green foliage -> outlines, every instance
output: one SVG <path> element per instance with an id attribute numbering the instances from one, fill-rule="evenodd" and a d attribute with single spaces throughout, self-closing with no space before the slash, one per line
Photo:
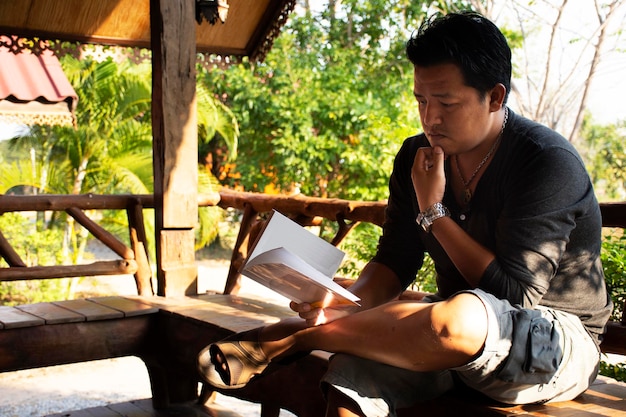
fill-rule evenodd
<path id="1" fill-rule="evenodd" d="M 411 93 L 412 69 L 404 56 L 405 24 L 422 16 L 421 2 L 395 1 L 354 1 L 338 3 L 339 10 L 322 10 L 291 17 L 264 63 L 255 65 L 245 62 L 227 69 L 214 69 L 199 75 L 200 84 L 209 86 L 232 109 L 240 123 L 241 133 L 235 171 L 225 182 L 232 187 L 240 186 L 248 190 L 279 190 L 285 192 L 296 190 L 312 196 L 349 198 L 359 200 L 376 200 L 386 197 L 388 179 L 393 158 L 403 139 L 417 131 L 417 119 Z"/>
<path id="2" fill-rule="evenodd" d="M 588 114 L 584 119 L 581 134 L 584 140 L 584 144 L 581 150 L 594 185 L 595 191 L 601 201 L 623 200 L 626 193 L 626 172 L 624 165 L 626 158 L 626 151 L 624 139 L 626 132 L 626 121 L 609 125 L 598 125 Z M 601 257 L 606 281 L 609 292 L 614 304 L 614 309 L 611 316 L 612 320 L 621 320 L 626 299 L 626 237 L 622 229 L 606 232 L 603 237 Z M 601 361 L 600 374 L 622 381 L 626 381 L 626 364 L 611 364 Z"/>
<path id="3" fill-rule="evenodd" d="M 585 143 L 584 150 L 586 163 L 599 198 L 604 201 L 617 200 L 623 200 L 626 195 L 626 140 L 626 120 L 619 123 L 607 125 L 599 125 L 594 123 L 590 116 L 586 116 L 583 122 L 581 133 Z"/>
<path id="4" fill-rule="evenodd" d="M 602 250 L 601 254 L 606 283 L 614 305 L 614 307 L 611 317 L 612 320 L 620 321 L 624 311 L 623 311 L 626 300 L 626 235 L 623 229 L 619 229 L 607 234 L 603 237 Z M 600 374 L 614 378 L 620 381 L 626 381 L 626 363 L 612 364 L 602 361 L 600 369 Z"/>
<path id="5" fill-rule="evenodd" d="M 195 249 L 198 250 L 209 245 L 218 238 L 220 222 L 224 219 L 224 210 L 216 206 L 214 207 L 200 207 L 198 210 L 199 222 L 195 229 Z M 199 192 L 204 193 L 209 193 L 218 191 L 221 186 L 217 179 L 209 172 L 200 170 L 199 174 L 198 185 Z"/>
<path id="6" fill-rule="evenodd" d="M 5 237 L 9 240 L 20 257 L 28 266 L 47 265 L 61 264 L 61 248 L 62 234 L 60 230 L 56 229 L 41 230 L 41 225 L 37 221 L 19 213 L 4 213 L 0 218 L 0 229 Z M 66 280 L 58 280 L 39 280 L 8 282 L 0 282 L 0 304 L 9 305 L 64 299 L 67 291 L 67 285 Z M 0 260 L 0 265 L 4 267 L 8 266 L 4 260 Z"/>
<path id="7" fill-rule="evenodd" d="M 117 63 L 110 60 L 99 62 L 87 59 L 79 61 L 67 56 L 62 61 L 64 70 L 79 96 L 79 105 L 77 109 L 77 129 L 67 128 L 57 132 L 60 141 L 59 145 L 63 147 L 65 160 L 69 162 L 73 182 L 69 194 L 93 192 L 106 194 L 131 193 L 145 193 L 152 189 L 151 160 L 151 120 L 150 105 L 151 101 L 150 68 L 148 64 L 134 65 L 129 62 Z"/>
<path id="8" fill-rule="evenodd" d="M 359 274 L 367 262 L 372 258 L 376 251 L 377 244 L 382 230 L 378 226 L 368 223 L 358 223 L 351 231 L 342 242 L 340 248 L 347 254 L 338 273 L 342 276 L 348 278 L 356 278 Z"/>
<path id="9" fill-rule="evenodd" d="M 360 223 L 349 233 L 339 247 L 346 253 L 345 259 L 339 271 L 340 275 L 347 278 L 357 278 L 359 274 L 368 261 L 375 255 L 379 238 L 382 232 L 381 228 L 375 225 L 367 223 Z M 427 253 L 423 264 L 418 272 L 415 280 L 409 288 L 413 290 L 432 293 L 436 292 L 436 273 L 433 260 Z M 332 230 L 323 232 L 327 235 L 334 234 L 336 230 Z"/>
<path id="10" fill-rule="evenodd" d="M 619 321 L 622 317 L 624 305 L 626 301 L 626 233 L 621 229 L 603 237 L 601 257 L 607 286 L 614 303 L 614 309 L 612 319 Z"/>
<path id="11" fill-rule="evenodd" d="M 11 164 L 1 168 L 12 175 L 0 175 L 0 191 L 5 192 L 12 187 L 25 185 L 36 189 L 39 193 L 68 194 L 98 193 L 105 194 L 128 193 L 145 193 L 152 188 L 151 132 L 150 97 L 149 66 L 139 66 L 128 64 L 117 64 L 109 60 L 99 63 L 89 59 L 78 60 L 70 56 L 66 56 L 61 59 L 64 71 L 79 96 L 76 112 L 77 128 L 37 126 L 32 128 L 28 135 L 9 141 L 7 145 L 11 153 Z"/>
<path id="12" fill-rule="evenodd" d="M 58 254 L 62 237 L 61 233 L 57 230 L 52 229 L 42 230 L 41 224 L 29 216 L 18 213 L 5 213 L 0 216 L 0 229 L 5 237 L 9 240 L 14 248 L 21 258 L 28 266 L 45 265 L 51 265 L 59 263 L 61 259 Z M 0 263 L 4 263 L 4 260 L 0 260 Z"/>
<path id="13" fill-rule="evenodd" d="M 611 364 L 605 361 L 601 361 L 599 374 L 612 378 L 613 378 L 619 381 L 626 381 L 626 363 Z"/>
<path id="14" fill-rule="evenodd" d="M 208 153 L 216 146 L 217 139 L 221 139 L 228 149 L 226 156 L 226 160 L 235 160 L 237 153 L 239 134 L 239 124 L 233 112 L 215 97 L 207 84 L 198 83 L 197 87 L 198 119 L 199 159 L 199 163 L 204 166 L 207 162 L 205 158 Z M 198 68 L 200 75 L 207 70 L 202 67 Z"/>
<path id="15" fill-rule="evenodd" d="M 218 191 L 222 186 L 219 181 L 217 175 L 223 176 L 221 163 L 235 160 L 237 156 L 239 139 L 239 124 L 231 110 L 225 105 L 214 97 L 207 85 L 199 83 L 197 87 L 198 103 L 198 136 L 199 140 L 198 159 L 199 164 L 198 181 L 198 193 L 209 193 Z M 209 245 L 217 239 L 219 234 L 219 225 L 225 215 L 220 207 L 201 207 L 198 211 L 198 224 L 195 230 L 195 249 L 198 250 Z M 222 150 L 222 145 L 226 145 L 227 151 Z M 199 68 L 200 73 L 204 72 L 204 68 Z"/>
<path id="16" fill-rule="evenodd" d="M 424 258 L 423 264 L 417 274 L 416 280 L 414 282 L 411 287 L 414 290 L 424 292 L 433 293 L 437 293 L 436 274 L 434 262 L 430 256 L 427 253 Z"/>

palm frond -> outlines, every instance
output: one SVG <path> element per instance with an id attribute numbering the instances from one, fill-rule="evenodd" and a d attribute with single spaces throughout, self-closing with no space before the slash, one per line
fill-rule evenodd
<path id="1" fill-rule="evenodd" d="M 214 97 L 210 91 L 202 84 L 197 85 L 198 109 L 198 121 L 200 136 L 200 140 L 210 141 L 214 138 L 216 131 L 223 138 L 229 150 L 228 160 L 236 159 L 239 135 L 239 126 L 236 117 L 228 107 Z"/>

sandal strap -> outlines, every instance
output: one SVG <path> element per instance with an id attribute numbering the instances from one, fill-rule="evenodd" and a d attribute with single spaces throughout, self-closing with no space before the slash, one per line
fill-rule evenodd
<path id="1" fill-rule="evenodd" d="M 260 348 L 258 343 L 243 341 L 228 342 L 218 343 L 229 370 L 230 376 L 230 382 L 231 386 L 238 386 L 247 384 L 250 379 L 256 375 L 262 373 L 269 364 L 267 358 Z"/>

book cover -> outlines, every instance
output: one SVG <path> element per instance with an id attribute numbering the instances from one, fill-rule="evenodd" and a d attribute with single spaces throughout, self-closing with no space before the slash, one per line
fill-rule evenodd
<path id="1" fill-rule="evenodd" d="M 242 269 L 241 273 L 293 301 L 300 303 L 305 302 L 317 305 L 326 305 L 332 296 L 339 303 L 358 305 L 359 298 L 332 280 L 344 257 L 345 253 L 275 210 L 255 243 L 252 251 Z"/>

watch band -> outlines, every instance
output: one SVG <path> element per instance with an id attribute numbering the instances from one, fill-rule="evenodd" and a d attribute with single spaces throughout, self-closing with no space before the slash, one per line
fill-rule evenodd
<path id="1" fill-rule="evenodd" d="M 433 222 L 438 219 L 444 217 L 449 217 L 450 213 L 447 207 L 440 202 L 438 202 L 429 207 L 424 211 L 419 213 L 415 221 L 428 233 L 430 232 Z"/>

